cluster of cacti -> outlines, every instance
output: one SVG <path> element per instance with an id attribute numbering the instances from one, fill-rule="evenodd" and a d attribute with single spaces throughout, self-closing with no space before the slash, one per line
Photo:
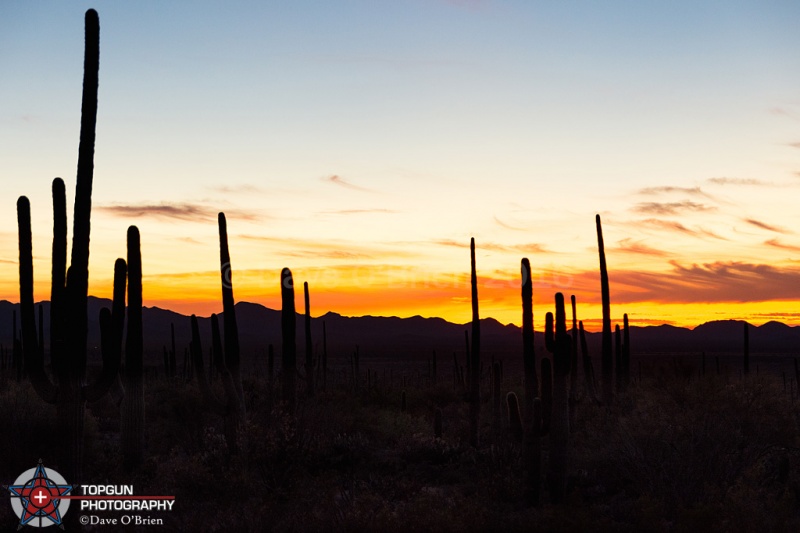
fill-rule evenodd
<path id="1" fill-rule="evenodd" d="M 167 379 L 174 379 L 177 375 L 176 349 L 175 340 L 175 332 L 174 323 L 171 323 L 171 349 L 168 351 L 165 345 L 163 349 L 163 359 L 165 375 Z"/>
<path id="2" fill-rule="evenodd" d="M 193 365 L 197 373 L 201 389 L 208 404 L 224 418 L 224 433 L 230 454 L 239 453 L 239 427 L 245 415 L 245 406 L 240 373 L 239 342 L 232 287 L 232 270 L 228 245 L 226 220 L 223 213 L 219 213 L 220 263 L 223 309 L 224 347 L 220 334 L 218 318 L 216 314 L 211 314 L 213 363 L 222 380 L 225 397 L 221 398 L 215 394 L 205 373 L 202 348 L 196 316 L 192 314 L 191 321 L 192 335 L 191 348 Z M 212 371 L 209 364 L 209 378 Z"/>
<path id="3" fill-rule="evenodd" d="M 128 301 L 127 328 L 125 346 L 125 365 L 122 380 L 124 393 L 121 403 L 121 448 L 124 467 L 129 470 L 134 469 L 142 464 L 144 458 L 145 404 L 144 399 L 142 309 L 142 269 L 139 231 L 134 225 L 128 228 L 127 241 Z M 121 336 L 121 323 L 112 328 L 113 334 Z M 115 347 L 119 346 L 121 338 L 114 337 Z"/>
<path id="4" fill-rule="evenodd" d="M 55 382 L 51 382 L 44 368 L 43 350 L 38 347 L 41 335 L 37 337 L 33 299 L 33 275 L 30 212 L 28 198 L 20 197 L 18 204 L 21 320 L 23 333 L 22 345 L 27 373 L 36 392 L 46 402 L 56 404 L 61 429 L 66 438 L 60 467 L 68 478 L 77 482 L 82 479 L 84 422 L 85 405 L 87 401 L 96 401 L 108 391 L 117 374 L 120 361 L 119 349 L 112 349 L 115 342 L 110 339 L 111 330 L 122 326 L 120 310 L 124 309 L 125 262 L 120 259 L 115 263 L 113 312 L 104 309 L 100 315 L 103 353 L 103 370 L 95 383 L 86 384 L 88 268 L 91 208 L 99 59 L 99 20 L 95 10 L 87 10 L 85 19 L 86 29 L 81 122 L 71 261 L 68 271 L 66 267 L 67 237 L 66 198 L 63 180 L 56 178 L 53 183 L 54 229 L 52 261 L 51 296 L 50 351 Z"/>
<path id="5" fill-rule="evenodd" d="M 548 463 L 548 484 L 552 501 L 558 503 L 563 500 L 566 487 L 566 476 L 569 434 L 569 406 L 567 388 L 567 379 L 570 372 L 572 353 L 572 342 L 570 337 L 567 333 L 565 308 L 563 294 L 559 292 L 555 296 L 556 313 L 555 318 L 555 332 L 552 314 L 547 312 L 545 338 L 546 346 L 553 359 L 553 389 L 552 410 L 550 416 L 550 451 Z"/>

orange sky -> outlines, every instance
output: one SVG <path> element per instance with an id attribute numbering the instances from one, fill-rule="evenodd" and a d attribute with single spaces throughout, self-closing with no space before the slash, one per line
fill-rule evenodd
<path id="1" fill-rule="evenodd" d="M 553 2 L 432 1 L 289 4 L 277 11 L 270 2 L 234 9 L 177 2 L 167 13 L 138 9 L 134 3 L 97 1 L 101 30 L 100 80 L 90 262 L 90 293 L 108 297 L 114 260 L 125 252 L 126 227 L 135 223 L 141 232 L 145 304 L 205 315 L 220 310 L 217 212 L 227 213 L 235 298 L 277 307 L 280 269 L 288 267 L 312 288 L 312 314 L 438 316 L 460 323 L 469 321 L 469 239 L 476 238 L 481 316 L 520 323 L 519 264 L 527 256 L 534 271 L 535 326 L 539 329 L 557 291 L 577 295 L 580 317 L 591 327 L 600 317 L 595 213 L 602 215 L 615 322 L 627 311 L 633 324 L 666 323 L 689 326 L 716 319 L 745 319 L 757 325 L 773 319 L 800 325 L 800 129 L 799 3 L 706 5 L 703 9 L 684 1 L 654 5 Z M 72 205 L 79 129 L 84 3 L 43 2 L 9 5 L 0 18 L 0 46 L 7 75 L 0 86 L 0 181 L 5 209 L 0 209 L 0 298 L 18 301 L 16 199 L 25 194 L 31 201 L 36 299 L 48 299 L 52 220 L 51 179 L 63 176 Z"/>

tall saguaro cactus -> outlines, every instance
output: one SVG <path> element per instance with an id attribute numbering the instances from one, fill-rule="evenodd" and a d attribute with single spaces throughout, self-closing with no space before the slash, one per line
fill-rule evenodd
<path id="1" fill-rule="evenodd" d="M 21 197 L 18 202 L 20 254 L 20 299 L 23 307 L 22 320 L 25 364 L 36 392 L 46 402 L 56 404 L 62 431 L 66 438 L 61 467 L 68 478 L 78 483 L 82 479 L 84 414 L 86 401 L 95 401 L 107 392 L 119 369 L 119 353 L 112 350 L 103 353 L 103 370 L 97 381 L 90 385 L 86 383 L 88 272 L 90 226 L 99 60 L 99 19 L 96 11 L 89 9 L 85 16 L 85 47 L 81 123 L 71 259 L 70 268 L 66 269 L 66 201 L 63 181 L 57 178 L 53 183 L 54 223 L 51 300 L 51 354 L 56 382 L 51 382 L 44 370 L 42 352 L 38 349 L 33 302 L 33 278 L 30 215 L 28 198 Z M 125 270 L 124 261 L 118 260 L 115 266 L 115 310 L 119 308 L 119 294 L 124 300 L 124 290 Z M 116 323 L 118 318 L 107 310 L 101 313 L 101 323 Z"/>
<path id="2" fill-rule="evenodd" d="M 287 410 L 292 416 L 295 412 L 296 402 L 296 385 L 295 381 L 296 369 L 296 315 L 294 297 L 294 287 L 292 273 L 288 268 L 284 268 L 281 273 L 281 287 L 282 307 L 281 314 L 282 336 L 282 398 Z"/>
<path id="3" fill-rule="evenodd" d="M 472 446 L 477 448 L 479 444 L 480 386 L 480 325 L 478 305 L 478 295 L 474 238 L 471 238 L 470 248 L 471 260 L 471 289 L 472 311 L 472 332 L 469 362 L 470 374 L 470 388 L 469 392 L 470 402 L 469 412 L 470 420 L 470 441 Z"/>
<path id="4" fill-rule="evenodd" d="M 610 314 L 610 293 L 601 222 L 599 213 L 596 217 L 596 223 L 600 269 L 601 285 L 602 307 L 602 364 L 603 386 L 603 401 L 606 405 L 610 405 L 613 400 L 613 376 L 614 368 L 612 344 L 612 334 Z"/>
<path id="5" fill-rule="evenodd" d="M 123 465 L 126 469 L 131 470 L 141 465 L 144 458 L 144 441 L 145 413 L 143 369 L 142 297 L 142 272 L 139 230 L 134 226 L 129 226 L 127 236 L 128 282 L 128 305 L 127 328 L 125 347 L 124 394 L 121 405 L 121 449 L 123 457 Z"/>
<path id="6" fill-rule="evenodd" d="M 232 378 L 238 398 L 238 405 L 244 417 L 245 411 L 245 402 L 240 369 L 240 349 L 237 323 L 236 318 L 232 285 L 232 271 L 228 243 L 226 216 L 220 211 L 218 218 L 220 249 L 220 263 L 223 309 L 225 364 Z M 215 349 L 215 358 L 218 355 Z"/>

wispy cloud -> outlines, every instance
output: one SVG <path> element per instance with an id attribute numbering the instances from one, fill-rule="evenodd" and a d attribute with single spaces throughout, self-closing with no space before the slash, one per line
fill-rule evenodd
<path id="1" fill-rule="evenodd" d="M 788 143 L 788 146 L 795 148 L 800 148 L 800 142 L 791 142 L 793 143 Z"/>
<path id="2" fill-rule="evenodd" d="M 403 248 L 395 247 L 388 248 L 380 245 L 373 245 L 369 243 L 327 239 L 323 240 L 267 236 L 247 234 L 238 234 L 237 238 L 269 244 L 271 249 L 270 253 L 284 257 L 321 257 L 335 259 L 344 259 L 409 258 L 418 257 L 418 255 Z"/>
<path id="3" fill-rule="evenodd" d="M 613 298 L 620 303 L 647 302 L 682 303 L 757 302 L 773 300 L 788 300 L 800 298 L 800 267 L 776 267 L 770 265 L 723 261 L 686 266 L 676 261 L 670 261 L 671 269 L 666 271 L 617 270 L 609 273 Z M 598 274 L 592 270 L 571 275 L 571 289 L 585 294 L 587 301 L 597 302 L 596 289 Z"/>
<path id="4" fill-rule="evenodd" d="M 323 181 L 337 185 L 348 189 L 353 190 L 364 192 L 375 192 L 371 189 L 356 185 L 346 180 L 338 175 L 331 175 L 326 177 L 322 178 Z"/>
<path id="5" fill-rule="evenodd" d="M 500 252 L 527 253 L 533 254 L 540 253 L 550 253 L 543 245 L 536 243 L 532 243 L 509 245 L 491 242 L 482 242 L 476 242 L 476 249 Z M 432 241 L 432 243 L 437 245 L 444 246 L 462 248 L 469 248 L 470 243 L 446 239 Z"/>
<path id="6" fill-rule="evenodd" d="M 132 218 L 151 217 L 161 219 L 188 221 L 203 221 L 216 220 L 219 210 L 207 205 L 187 203 L 178 203 L 172 204 L 162 203 L 160 204 L 118 204 L 97 206 L 96 209 L 114 216 L 125 218 Z M 240 210 L 230 209 L 224 211 L 228 217 L 250 220 L 256 220 L 261 218 L 254 213 Z"/>
<path id="7" fill-rule="evenodd" d="M 320 214 L 343 215 L 371 214 L 380 213 L 385 213 L 390 214 L 399 213 L 399 211 L 390 209 L 378 208 L 373 209 L 348 209 L 321 211 Z"/>
<path id="8" fill-rule="evenodd" d="M 789 230 L 776 226 L 771 225 L 762 221 L 750 218 L 742 219 L 749 224 L 762 229 L 773 232 L 785 234 L 788 233 L 792 233 Z"/>
<path id="9" fill-rule="evenodd" d="M 698 237 L 709 237 L 720 240 L 729 240 L 713 232 L 701 227 L 689 228 L 676 221 L 651 218 L 643 220 L 636 221 L 635 224 L 645 227 L 649 227 L 653 229 L 666 231 L 677 232 Z"/>
<path id="10" fill-rule="evenodd" d="M 239 185 L 233 185 L 213 186 L 208 189 L 220 193 L 239 194 L 258 194 L 266 192 L 261 188 L 251 184 L 241 184 Z"/>
<path id="11" fill-rule="evenodd" d="M 650 202 L 640 203 L 632 209 L 633 211 L 646 214 L 661 215 L 675 215 L 684 212 L 704 212 L 716 210 L 714 207 L 689 201 L 682 201 L 680 202 Z"/>
<path id="12" fill-rule="evenodd" d="M 639 242 L 634 242 L 630 237 L 619 241 L 616 247 L 610 249 L 611 251 L 635 254 L 654 256 L 661 256 L 661 257 L 669 255 L 669 253 L 665 251 L 656 249 Z"/>
<path id="13" fill-rule="evenodd" d="M 800 252 L 800 246 L 792 245 L 780 242 L 778 239 L 771 239 L 764 242 L 764 244 L 775 248 L 796 252 Z"/>
<path id="14" fill-rule="evenodd" d="M 529 228 L 515 226 L 502 221 L 495 215 L 493 218 L 496 223 L 502 227 L 508 229 L 518 231 L 527 231 L 528 229 Z"/>
<path id="15" fill-rule="evenodd" d="M 641 189 L 636 194 L 645 195 L 652 195 L 675 194 L 675 193 L 708 198 L 713 198 L 709 194 L 705 192 L 699 187 L 688 187 L 666 186 L 658 186 L 654 187 L 649 187 Z"/>
<path id="16" fill-rule="evenodd" d="M 648 219 L 637 222 L 640 224 L 654 228 L 669 231 L 673 231 L 691 235 L 697 235 L 697 232 L 686 227 L 682 224 L 676 221 L 656 219 Z"/>
<path id="17" fill-rule="evenodd" d="M 727 185 L 750 186 L 770 186 L 775 184 L 773 183 L 751 178 L 740 178 L 720 177 L 717 177 L 706 180 L 710 183 L 717 185 Z"/>

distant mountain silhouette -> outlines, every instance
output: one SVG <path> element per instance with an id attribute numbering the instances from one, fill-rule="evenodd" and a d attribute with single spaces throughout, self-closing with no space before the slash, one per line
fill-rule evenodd
<path id="1" fill-rule="evenodd" d="M 438 360 L 449 365 L 455 352 L 461 362 L 465 352 L 464 332 L 469 330 L 469 324 L 454 324 L 439 318 L 425 318 L 418 316 L 408 318 L 367 316 L 350 318 L 331 312 L 311 320 L 316 353 L 322 352 L 322 321 L 326 322 L 329 356 L 334 358 L 349 357 L 358 344 L 361 355 L 371 359 L 413 359 L 426 360 L 436 350 Z M 710 353 L 741 352 L 743 344 L 743 321 L 724 320 L 701 324 L 692 330 L 668 325 L 639 327 L 632 324 L 630 335 L 633 353 L 697 353 L 704 351 Z M 241 302 L 235 306 L 244 363 L 265 359 L 269 343 L 273 344 L 278 359 L 281 351 L 280 312 L 257 304 Z M 180 366 L 190 339 L 190 321 L 188 316 L 155 307 L 145 307 L 143 311 L 145 358 L 149 365 L 162 365 L 163 346 L 170 347 L 170 325 L 175 324 L 177 360 Z M 750 326 L 750 353 L 796 353 L 800 348 L 800 328 L 773 321 L 758 327 Z M 521 351 L 521 331 L 517 326 L 501 324 L 491 317 L 481 320 L 481 347 L 483 357 L 512 358 Z M 99 361 L 99 336 L 98 315 L 101 308 L 111 306 L 111 300 L 88 297 L 90 360 Z M 12 310 L 17 310 L 19 327 L 19 305 L 0 300 L 0 344 L 10 351 L 12 336 Z M 211 337 L 210 318 L 199 318 L 204 353 L 208 353 Z M 538 357 L 546 354 L 541 323 L 543 312 L 537 316 L 536 348 Z M 586 333 L 592 357 L 600 356 L 600 333 Z M 49 301 L 43 304 L 46 345 L 49 345 Z M 297 342 L 299 350 L 303 350 L 302 320 L 298 314 Z"/>

